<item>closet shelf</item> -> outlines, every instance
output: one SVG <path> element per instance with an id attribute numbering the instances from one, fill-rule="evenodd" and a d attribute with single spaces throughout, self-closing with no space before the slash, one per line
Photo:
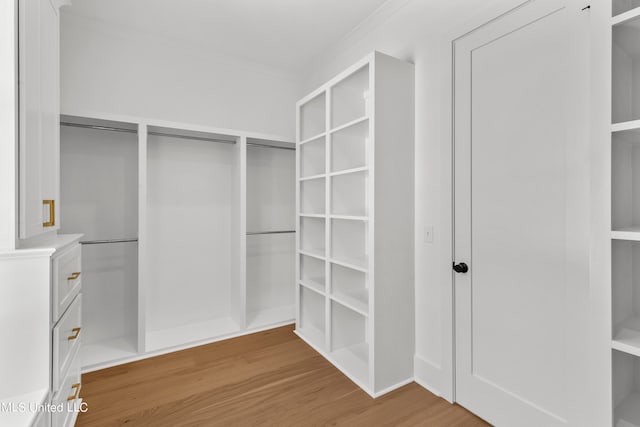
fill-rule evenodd
<path id="1" fill-rule="evenodd" d="M 368 293 L 367 289 L 360 289 L 358 290 L 337 292 L 333 292 L 330 298 L 337 303 L 365 317 L 368 317 Z"/>
<path id="2" fill-rule="evenodd" d="M 326 175 L 324 174 L 316 174 L 318 175 L 313 175 L 299 178 L 299 181 L 308 181 L 312 180 L 325 178 Z"/>
<path id="3" fill-rule="evenodd" d="M 624 322 L 612 341 L 612 348 L 619 351 L 640 357 L 640 317 L 631 317 Z"/>
<path id="4" fill-rule="evenodd" d="M 210 340 L 215 336 L 215 340 L 221 339 L 228 335 L 240 332 L 240 327 L 236 321 L 230 317 L 224 317 L 198 323 L 192 323 L 185 325 L 162 330 L 150 331 L 146 332 L 146 351 L 148 352 L 186 345 L 201 341 Z"/>
<path id="5" fill-rule="evenodd" d="M 365 387 L 369 386 L 368 382 L 369 374 L 368 370 L 369 352 L 369 344 L 365 342 L 339 349 L 331 353 L 331 357 L 334 359 L 336 367 L 337 367 L 354 381 Z"/>
<path id="6" fill-rule="evenodd" d="M 325 348 L 325 342 L 324 344 L 325 337 L 325 333 L 321 330 L 312 326 L 307 325 L 303 327 L 298 327 L 295 332 L 299 336 L 310 345 L 315 348 L 321 350 Z"/>
<path id="7" fill-rule="evenodd" d="M 633 120 L 631 121 L 621 122 L 612 124 L 611 129 L 611 133 L 626 131 L 636 131 L 640 132 L 640 120 Z"/>
<path id="8" fill-rule="evenodd" d="M 334 214 L 330 215 L 331 220 L 332 219 L 348 220 L 357 221 L 368 221 L 370 217 L 366 216 L 362 216 L 346 215 L 333 215 Z"/>
<path id="9" fill-rule="evenodd" d="M 304 250 L 305 249 L 300 249 L 299 252 L 300 254 L 308 256 L 321 260 L 325 261 L 325 256 L 321 254 L 314 251 Z"/>
<path id="10" fill-rule="evenodd" d="M 329 261 L 333 264 L 339 265 L 348 268 L 365 273 L 369 270 L 363 265 L 366 265 L 366 259 L 360 259 L 356 258 L 348 260 L 343 261 L 332 258 Z"/>
<path id="11" fill-rule="evenodd" d="M 611 239 L 617 240 L 636 241 L 640 241 L 640 227 L 628 227 L 616 229 L 611 231 Z"/>
<path id="12" fill-rule="evenodd" d="M 369 116 L 364 116 L 357 119 L 351 121 L 344 124 L 331 129 L 330 133 L 334 133 L 358 124 L 366 121 L 369 120 Z"/>
<path id="13" fill-rule="evenodd" d="M 324 214 L 316 214 L 304 213 L 300 213 L 299 215 L 300 217 L 313 218 L 326 218 L 326 215 Z"/>
<path id="14" fill-rule="evenodd" d="M 299 145 L 303 145 L 325 137 L 326 136 L 326 132 L 323 132 L 314 136 L 299 142 Z"/>
<path id="15" fill-rule="evenodd" d="M 636 392 L 631 394 L 620 403 L 614 410 L 614 426 L 636 426 L 640 425 L 640 393 Z"/>
<path id="16" fill-rule="evenodd" d="M 332 172 L 328 175 L 333 176 L 338 176 L 352 174 L 361 172 L 365 172 L 369 170 L 369 168 L 365 166 L 366 167 L 361 167 L 344 170 L 335 172 Z"/>
<path id="17" fill-rule="evenodd" d="M 114 364 L 112 363 L 138 355 L 137 348 L 137 339 L 133 336 L 128 337 L 121 337 L 94 343 L 83 343 L 81 347 L 81 355 L 82 367 L 91 369 L 93 367 L 107 363 Z"/>
<path id="18" fill-rule="evenodd" d="M 614 26 L 627 22 L 640 17 L 640 6 L 630 10 L 626 12 L 620 14 L 613 17 L 611 21 L 611 25 Z"/>
<path id="19" fill-rule="evenodd" d="M 323 296 L 325 296 L 324 285 L 322 285 L 319 281 L 312 279 L 307 279 L 303 280 L 300 280 L 299 283 L 302 286 Z"/>

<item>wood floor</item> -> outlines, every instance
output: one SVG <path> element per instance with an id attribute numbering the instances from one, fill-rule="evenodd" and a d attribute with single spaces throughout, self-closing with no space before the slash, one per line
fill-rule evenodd
<path id="1" fill-rule="evenodd" d="M 488 425 L 461 407 L 450 404 L 413 383 L 375 400 L 362 391 L 293 333 L 293 325 L 259 333 L 169 354 L 83 375 L 82 396 L 88 404 L 89 411 L 79 416 L 77 426 L 109 426 L 122 425 L 145 426 L 296 426 L 431 426 L 464 427 Z"/>

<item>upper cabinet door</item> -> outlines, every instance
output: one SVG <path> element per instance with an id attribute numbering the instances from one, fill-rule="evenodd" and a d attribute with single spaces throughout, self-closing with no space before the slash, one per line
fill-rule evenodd
<path id="1" fill-rule="evenodd" d="M 59 228 L 59 133 L 59 25 L 58 8 L 49 0 L 41 0 L 31 1 L 21 0 L 19 12 L 20 16 L 19 49 L 20 125 L 19 175 L 20 181 L 19 208 L 20 238 L 24 239 Z"/>

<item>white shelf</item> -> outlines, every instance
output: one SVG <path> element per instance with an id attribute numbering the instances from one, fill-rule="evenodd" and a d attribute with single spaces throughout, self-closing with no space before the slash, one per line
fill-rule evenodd
<path id="1" fill-rule="evenodd" d="M 331 299 L 335 302 L 365 317 L 368 317 L 368 305 L 365 301 L 365 297 L 368 301 L 368 292 L 365 290 L 359 290 L 346 293 L 342 292 L 335 292 L 331 295 Z"/>
<path id="2" fill-rule="evenodd" d="M 327 176 L 324 174 L 319 174 L 317 175 L 313 175 L 299 178 L 299 181 L 304 182 L 302 181 L 307 181 L 324 178 Z"/>
<path id="3" fill-rule="evenodd" d="M 611 238 L 615 240 L 639 241 L 640 241 L 640 227 L 629 227 L 627 228 L 622 228 L 611 231 Z"/>
<path id="4" fill-rule="evenodd" d="M 300 280 L 299 283 L 302 286 L 319 294 L 323 296 L 325 295 L 324 286 L 320 283 L 316 281 L 312 280 Z"/>
<path id="5" fill-rule="evenodd" d="M 239 332 L 240 328 L 237 322 L 232 317 L 224 317 L 203 322 L 190 324 L 173 328 L 155 331 L 148 331 L 146 335 L 146 351 L 148 352 L 166 349 L 200 341 L 208 340 L 212 338 L 228 335 Z"/>
<path id="6" fill-rule="evenodd" d="M 138 355 L 136 337 L 132 336 L 130 337 L 120 337 L 95 343 L 88 344 L 83 342 L 80 348 L 80 353 L 82 365 L 84 369 L 99 365 L 129 358 Z"/>
<path id="7" fill-rule="evenodd" d="M 634 19 L 640 17 L 640 7 L 636 7 L 631 9 L 624 12 L 618 14 L 613 17 L 611 21 L 612 26 L 614 26 Z"/>
<path id="8" fill-rule="evenodd" d="M 344 215 L 330 215 L 330 219 L 336 219 L 354 221 L 367 221 L 369 220 L 368 216 L 364 216 Z"/>
<path id="9" fill-rule="evenodd" d="M 330 130 L 330 133 L 334 133 L 339 132 L 343 130 L 367 121 L 369 120 L 369 116 L 363 116 L 344 124 L 334 128 Z"/>
<path id="10" fill-rule="evenodd" d="M 299 216 L 305 218 L 326 218 L 326 215 L 324 214 L 313 214 L 303 213 L 299 213 Z"/>
<path id="11" fill-rule="evenodd" d="M 640 357 L 640 317 L 631 317 L 622 323 L 618 329 L 618 331 L 612 341 L 612 348 L 632 355 Z"/>
<path id="12" fill-rule="evenodd" d="M 333 177 L 338 176 L 352 174 L 361 172 L 365 172 L 369 170 L 369 168 L 365 166 L 366 167 L 361 167 L 344 170 L 333 172 L 332 171 L 329 175 Z"/>
<path id="13" fill-rule="evenodd" d="M 331 297 L 334 301 L 366 317 L 368 316 L 368 306 L 369 292 L 365 287 L 360 289 L 357 289 L 345 291 L 334 291 Z"/>
<path id="14" fill-rule="evenodd" d="M 317 140 L 319 140 L 325 137 L 326 136 L 326 132 L 323 132 L 306 139 L 299 142 L 299 145 L 302 145 L 313 142 Z"/>
<path id="15" fill-rule="evenodd" d="M 614 409 L 614 427 L 640 427 L 640 393 L 633 392 Z"/>
<path id="16" fill-rule="evenodd" d="M 253 329 L 271 325 L 278 324 L 289 321 L 293 321 L 295 318 L 295 305 L 288 305 L 286 306 L 269 308 L 257 311 L 247 312 L 247 329 Z"/>
<path id="17" fill-rule="evenodd" d="M 319 137 L 326 129 L 326 96 L 324 91 L 300 106 L 299 113 L 299 137 L 303 142 L 310 141 Z"/>
<path id="18" fill-rule="evenodd" d="M 336 365 L 342 370 L 346 372 L 365 387 L 369 387 L 369 378 L 368 359 L 369 347 L 368 343 L 364 342 L 352 346 L 339 349 L 331 353 L 331 356 L 334 360 Z"/>
<path id="19" fill-rule="evenodd" d="M 302 250 L 303 249 L 299 250 L 299 253 L 303 255 L 312 257 L 323 261 L 327 258 L 319 251 L 315 252 L 316 251 Z"/>
<path id="20" fill-rule="evenodd" d="M 366 266 L 367 261 L 363 258 L 353 258 L 342 260 L 331 258 L 329 261 L 334 264 L 336 264 L 348 268 L 365 273 L 369 272 Z"/>
<path id="21" fill-rule="evenodd" d="M 634 120 L 630 121 L 623 122 L 617 123 L 615 123 L 611 125 L 611 132 L 613 133 L 617 132 L 630 131 L 636 131 L 640 132 L 640 120 Z"/>
<path id="22" fill-rule="evenodd" d="M 299 327 L 296 329 L 296 333 L 313 346 L 321 349 L 325 349 L 325 336 L 324 331 L 321 330 L 312 326 L 307 326 L 305 327 Z"/>

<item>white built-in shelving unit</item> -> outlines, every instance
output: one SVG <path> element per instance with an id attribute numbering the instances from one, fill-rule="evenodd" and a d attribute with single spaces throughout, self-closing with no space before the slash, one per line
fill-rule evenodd
<path id="1" fill-rule="evenodd" d="M 611 192 L 612 204 L 611 214 L 612 262 L 612 377 L 614 416 L 613 425 L 617 427 L 640 426 L 640 0 L 613 0 L 612 37 L 612 138 Z"/>
<path id="2" fill-rule="evenodd" d="M 77 113 L 61 116 L 62 208 L 60 217 L 63 232 L 83 232 L 83 344 L 81 351 L 83 371 L 88 371 L 293 322 L 295 315 L 295 145 L 281 137 L 141 118 Z"/>
<path id="3" fill-rule="evenodd" d="M 414 347 L 413 223 L 414 72 L 413 64 L 374 52 L 300 101 L 298 105 L 298 142 L 297 293 L 298 303 L 296 333 L 372 396 L 380 395 L 412 380 Z"/>

